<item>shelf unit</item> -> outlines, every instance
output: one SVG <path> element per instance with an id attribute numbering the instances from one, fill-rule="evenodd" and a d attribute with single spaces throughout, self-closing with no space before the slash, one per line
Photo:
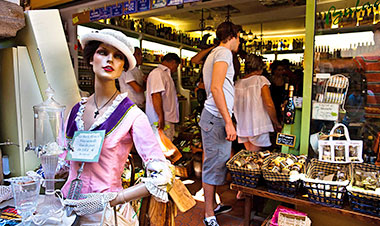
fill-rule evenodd
<path id="1" fill-rule="evenodd" d="M 285 54 L 300 53 L 304 53 L 304 50 L 302 49 L 298 49 L 294 50 L 276 50 L 268 51 L 264 51 L 263 54 Z"/>
<path id="2" fill-rule="evenodd" d="M 201 50 L 185 44 L 172 41 L 162 38 L 147 34 L 130 30 L 126 28 L 114 25 L 106 24 L 98 22 L 92 22 L 90 23 L 82 24 L 82 26 L 85 26 L 90 28 L 99 29 L 109 28 L 121 31 L 122 32 L 126 35 L 140 40 L 145 40 L 154 42 L 169 46 L 176 47 L 180 49 L 185 49 L 197 52 Z"/>
<path id="3" fill-rule="evenodd" d="M 359 26 L 351 27 L 335 28 L 319 29 L 315 31 L 315 35 L 322 35 L 331 34 L 346 33 L 359 32 L 368 31 L 372 31 L 373 27 L 373 25 L 363 25 Z"/>

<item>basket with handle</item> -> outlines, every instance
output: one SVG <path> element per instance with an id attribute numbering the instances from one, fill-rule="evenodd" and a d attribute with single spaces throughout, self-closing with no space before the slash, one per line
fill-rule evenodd
<path id="1" fill-rule="evenodd" d="M 374 215 L 380 217 L 380 193 L 375 191 L 367 190 L 360 189 L 354 186 L 355 184 L 355 170 L 359 169 L 366 172 L 380 172 L 380 167 L 373 164 L 363 163 L 357 163 L 351 165 L 351 171 L 350 169 L 351 176 L 351 180 L 350 184 L 347 188 L 349 199 L 350 205 L 353 210 L 367 214 Z"/>
<path id="2" fill-rule="evenodd" d="M 347 127 L 341 123 L 336 123 L 330 132 L 329 139 L 327 140 L 319 140 L 318 143 L 319 160 L 321 161 L 335 163 L 363 162 L 362 153 L 363 141 L 359 140 L 351 140 L 349 134 Z M 344 135 L 347 140 L 333 140 L 335 130 L 340 127 L 343 127 Z"/>
<path id="3" fill-rule="evenodd" d="M 234 161 L 244 156 L 251 156 L 255 159 L 259 158 L 258 154 L 250 151 L 244 150 L 243 150 L 239 152 L 229 160 L 226 164 L 226 165 L 230 172 L 232 177 L 233 183 L 244 186 L 254 188 L 256 188 L 259 180 L 261 176 L 261 172 L 259 168 L 255 169 L 251 169 L 244 167 L 240 167 L 233 163 L 236 162 Z"/>
<path id="4" fill-rule="evenodd" d="M 318 159 L 312 159 L 308 165 L 306 175 L 302 178 L 303 182 L 303 185 L 307 192 L 309 200 L 315 203 L 339 208 L 343 206 L 344 197 L 346 193 L 346 188 L 348 185 L 351 177 L 349 173 L 349 164 L 337 163 L 331 163 L 319 161 Z M 346 180 L 342 181 L 331 181 L 315 179 L 319 172 L 324 172 L 325 176 L 326 175 L 336 174 L 338 170 L 342 170 L 347 172 L 347 176 Z"/>

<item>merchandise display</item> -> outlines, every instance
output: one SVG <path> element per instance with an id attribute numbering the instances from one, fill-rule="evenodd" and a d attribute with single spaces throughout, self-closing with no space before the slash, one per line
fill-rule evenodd
<path id="1" fill-rule="evenodd" d="M 244 225 L 257 224 L 256 217 L 250 217 L 251 212 L 268 219 L 264 225 L 295 226 L 323 225 L 338 214 L 337 226 L 344 224 L 354 218 L 358 221 L 380 221 L 380 11 L 379 1 L 372 0 L 367 3 L 356 1 L 265 1 L 204 1 L 198 0 L 158 1 L 133 0 L 120 2 L 66 1 L 41 7 L 28 5 L 30 1 L 22 2 L 25 12 L 56 10 L 61 17 L 64 43 L 73 71 L 73 88 L 62 91 L 59 83 L 53 87 L 57 91 L 56 100 L 70 108 L 82 97 L 77 114 L 56 102 L 51 89 L 45 94 L 38 89 L 36 95 L 43 103 L 35 106 L 32 117 L 24 117 L 27 111 L 18 107 L 26 105 L 24 96 L 19 102 L 18 92 L 27 86 L 12 86 L 7 82 L 24 80 L 33 87 L 47 87 L 56 70 L 68 73 L 39 52 L 55 51 L 50 44 L 47 51 L 38 43 L 38 57 L 32 55 L 34 47 L 17 36 L 13 39 L 0 40 L 0 65 L 11 65 L 14 71 L 2 81 L 3 108 L 0 113 L 1 121 L 6 121 L 9 114 L 15 114 L 12 124 L 18 124 L 16 131 L 10 131 L 9 137 L 21 146 L 19 153 L 8 147 L 0 151 L 0 167 L 10 183 L 3 191 L 13 190 L 14 208 L 1 208 L 0 225 L 15 225 L 21 221 L 41 225 L 53 223 L 57 225 L 79 213 L 71 202 L 90 208 L 91 218 L 103 215 L 101 225 L 181 225 L 185 216 L 179 212 L 192 211 L 193 206 L 201 204 L 203 224 L 215 223 L 225 218 L 209 218 L 225 211 L 218 208 L 213 213 L 209 203 L 210 185 L 220 196 L 220 208 L 244 204 Z M 158 123 L 149 122 L 141 137 L 138 133 L 141 120 L 125 120 L 131 115 L 139 113 L 145 120 L 146 112 L 143 103 L 130 112 L 134 101 L 129 92 L 120 91 L 119 81 L 106 76 L 136 66 L 140 71 L 141 82 L 131 81 L 125 83 L 142 96 L 153 98 L 157 104 L 173 89 L 176 93 L 169 104 L 178 108 L 175 123 L 166 126 L 168 107 L 152 108 L 159 116 L 160 127 L 171 128 L 165 131 L 158 129 Z M 263 99 L 261 107 L 275 110 L 264 116 L 252 114 L 242 123 L 237 116 L 236 104 L 238 84 L 249 76 L 251 53 L 262 58 L 262 75 L 268 82 L 255 93 Z M 96 149 L 91 147 L 91 139 L 82 139 L 80 155 L 86 156 L 86 151 L 100 150 L 93 159 L 111 158 L 117 163 L 114 167 L 103 161 L 107 167 L 121 169 L 115 173 L 100 166 L 98 171 L 89 170 L 97 164 L 70 158 L 75 154 L 74 143 L 66 144 L 64 121 L 80 126 L 76 130 L 82 135 L 106 131 Z M 89 54 L 79 42 L 87 34 L 98 35 L 105 29 L 112 29 L 126 36 L 130 57 L 112 44 L 91 42 L 97 48 Z M 101 183 L 121 183 L 122 188 L 129 191 L 130 186 L 146 184 L 151 197 L 134 200 L 127 205 L 112 207 L 117 190 L 110 184 L 109 195 L 104 197 Z M 147 170 L 145 165 L 156 148 L 153 144 L 141 151 L 138 142 L 156 143 L 160 157 L 173 165 L 165 171 Z M 157 92 L 149 93 L 149 81 L 153 81 L 151 71 L 156 68 L 162 69 L 162 76 L 169 76 L 171 90 L 164 84 Z M 226 81 L 221 92 L 216 86 L 215 74 L 207 64 L 215 53 L 212 70 L 228 62 Z M 223 203 L 225 199 L 217 188 L 227 172 L 225 189 L 235 192 L 237 202 Z M 124 62 L 123 67 L 114 66 L 111 59 L 107 59 L 107 66 L 100 66 L 100 60 L 94 64 L 97 55 L 109 55 Z M 172 174 L 171 183 L 153 186 L 146 176 L 159 180 L 160 173 Z M 279 205 L 275 211 L 267 202 L 252 197 L 260 197 L 292 204 L 297 211 Z M 40 164 L 36 174 L 28 172 L 29 178 L 20 177 L 30 170 L 30 152 L 24 153 L 24 148 L 35 152 L 37 156 L 33 170 Z M 115 104 L 119 91 L 128 102 L 128 110 L 119 113 Z M 169 52 L 177 55 L 176 66 L 158 67 Z M 18 33 L 34 39 L 50 29 L 37 32 L 26 24 L 28 30 L 23 29 Z M 126 132 L 120 145 L 120 149 L 111 145 L 114 139 L 110 134 L 122 130 Z M 114 126 L 109 132 L 86 121 L 89 111 L 93 120 Z M 254 124 L 252 135 L 239 134 L 239 123 Z M 2 53 L 3 48 L 15 55 L 23 56 L 19 46 L 24 46 L 27 57 L 8 62 L 11 55 Z M 211 116 L 200 123 L 200 114 L 210 109 L 218 113 Z M 101 84 L 114 87 L 110 95 L 97 90 Z M 9 109 L 8 97 L 14 90 L 15 109 Z M 60 98 L 76 92 L 78 99 L 66 102 Z M 224 97 L 228 112 L 220 108 L 220 97 Z M 81 195 L 92 186 L 97 188 L 89 196 Z M 227 42 L 234 40 L 228 47 L 223 38 L 223 33 L 229 33 Z M 18 123 L 22 119 L 34 123 L 34 132 L 31 125 Z M 67 180 L 62 194 L 58 181 Z M 236 22 L 238 26 L 222 27 L 227 22 Z M 155 137 L 146 138 L 150 131 L 151 126 Z M 273 124 L 265 124 L 264 117 L 272 120 Z M 126 155 L 125 147 L 131 148 L 130 157 Z M 88 199 L 97 205 L 79 202 Z M 24 77 L 34 71 L 35 78 Z M 134 63 L 132 55 L 142 63 Z M 16 180 L 32 180 L 24 184 Z M 151 190 L 163 195 L 163 200 Z M 39 198 L 40 184 L 44 187 Z M 123 154 L 122 161 L 115 153 Z M 36 98 L 31 95 L 32 106 Z M 56 56 L 54 62 L 63 60 Z M 5 67 L 4 74 L 8 74 L 9 69 Z M 220 120 L 220 124 L 210 120 Z M 105 173 L 111 177 L 104 179 Z"/>
<path id="2" fill-rule="evenodd" d="M 331 130 L 329 140 L 319 140 L 318 145 L 319 156 L 319 160 L 322 161 L 340 163 L 359 162 L 363 162 L 362 154 L 363 142 L 362 140 L 351 140 L 349 134 L 347 127 L 343 124 L 337 123 Z M 344 134 L 345 140 L 333 140 L 333 134 L 339 127 L 343 127 Z"/>

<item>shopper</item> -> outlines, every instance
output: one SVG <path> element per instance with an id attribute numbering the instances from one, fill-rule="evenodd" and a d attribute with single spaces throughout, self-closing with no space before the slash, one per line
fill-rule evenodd
<path id="1" fill-rule="evenodd" d="M 275 60 L 271 65 L 270 67 L 271 71 L 270 81 L 271 85 L 270 89 L 271 95 L 272 96 L 276 111 L 276 114 L 279 118 L 281 122 L 282 120 L 282 115 L 281 106 L 287 94 L 285 90 L 285 83 L 288 83 L 288 80 L 284 73 L 286 72 L 285 67 L 281 61 L 279 61 Z"/>
<path id="2" fill-rule="evenodd" d="M 148 119 L 144 113 L 128 98 L 126 93 L 119 93 L 116 88 L 115 81 L 121 74 L 123 70 L 131 70 L 137 64 L 132 54 L 133 50 L 124 34 L 118 31 L 109 29 L 104 29 L 97 32 L 82 35 L 81 42 L 84 47 L 84 58 L 95 73 L 95 93 L 88 98 L 75 105 L 72 109 L 68 119 L 66 134 L 69 142 L 77 131 L 90 131 L 105 130 L 105 135 L 100 156 L 98 162 L 86 163 L 80 178 L 83 184 L 80 192 L 86 198 L 79 200 L 65 200 L 65 204 L 74 208 L 75 213 L 81 216 L 80 224 L 100 224 L 103 209 L 109 201 L 112 207 L 151 194 L 163 202 L 168 202 L 167 185 L 172 181 L 172 175 L 168 165 L 150 126 Z M 149 177 L 143 178 L 142 183 L 123 190 L 120 178 L 133 143 L 145 164 Z M 68 195 L 70 184 L 76 178 L 81 162 L 70 161 L 69 178 L 62 189 L 64 196 Z M 153 171 L 154 177 L 149 176 Z"/>
<path id="3" fill-rule="evenodd" d="M 233 109 L 234 93 L 233 79 L 234 73 L 233 60 L 232 51 L 237 51 L 239 44 L 239 27 L 230 22 L 224 22 L 217 27 L 216 36 L 220 42 L 219 46 L 213 49 L 205 61 L 203 71 L 203 78 L 206 90 L 207 96 L 199 124 L 201 128 L 204 156 L 202 175 L 202 184 L 204 192 L 205 202 L 205 217 L 204 221 L 205 225 L 209 225 L 218 226 L 215 215 L 232 210 L 230 206 L 216 205 L 215 198 L 215 192 L 216 186 L 224 184 L 227 170 L 225 165 L 230 156 L 231 150 L 231 141 L 236 140 L 236 131 L 231 119 Z"/>
<path id="4" fill-rule="evenodd" d="M 204 107 L 204 104 L 207 98 L 207 96 L 203 80 L 203 65 L 202 66 L 202 67 L 199 80 L 197 83 L 197 86 L 194 91 L 195 91 L 197 99 L 199 105 L 197 108 L 198 115 L 199 113 L 200 115 Z M 204 62 L 208 56 L 212 49 L 213 49 L 217 46 L 213 45 L 211 46 L 206 46 L 208 47 L 204 49 L 199 52 L 194 56 L 191 58 L 191 62 L 197 64 L 203 64 Z"/>
<path id="5" fill-rule="evenodd" d="M 180 59 L 178 55 L 174 53 L 167 53 L 163 58 L 162 63 L 158 65 L 155 69 L 151 71 L 148 77 L 147 81 L 146 104 L 146 113 L 148 117 L 151 124 L 158 123 L 158 128 L 164 130 L 165 135 L 172 141 L 175 133 L 175 123 L 179 123 L 179 109 L 177 96 L 176 89 L 174 82 L 172 78 L 172 74 L 176 72 L 180 62 Z"/>
<path id="6" fill-rule="evenodd" d="M 145 97 L 144 93 L 145 89 L 145 76 L 143 72 L 139 69 L 139 67 L 142 63 L 143 59 L 141 50 L 139 47 L 135 47 L 133 56 L 135 57 L 136 61 L 136 65 L 132 70 L 128 71 L 123 71 L 122 74 L 118 80 L 119 80 L 120 90 L 122 93 L 127 92 L 128 94 L 128 98 L 134 102 L 140 109 L 144 110 L 145 106 Z"/>
<path id="7" fill-rule="evenodd" d="M 236 83 L 235 88 L 234 112 L 237 123 L 237 134 L 239 143 L 243 143 L 246 149 L 254 152 L 259 151 L 261 147 L 267 147 L 271 146 L 269 132 L 274 132 L 274 129 L 279 132 L 283 128 L 277 119 L 276 112 L 269 89 L 270 83 L 262 74 L 263 70 L 266 66 L 261 57 L 250 53 L 246 59 L 245 64 L 245 71 L 246 75 Z"/>

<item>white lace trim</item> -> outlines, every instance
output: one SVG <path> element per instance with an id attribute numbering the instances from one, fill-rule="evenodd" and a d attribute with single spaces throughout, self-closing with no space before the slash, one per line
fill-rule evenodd
<path id="1" fill-rule="evenodd" d="M 143 181 L 147 189 L 151 195 L 153 195 L 156 200 L 160 202 L 166 203 L 169 201 L 168 196 L 168 194 L 166 190 L 166 186 L 157 186 L 149 180 L 151 178 L 142 178 Z M 165 187 L 165 189 L 161 189 L 160 187 Z"/>
<path id="2" fill-rule="evenodd" d="M 101 116 L 97 118 L 90 128 L 89 130 L 92 130 L 100 125 L 105 122 L 119 105 L 127 96 L 128 95 L 126 92 L 118 95 L 113 101 L 111 106 L 107 108 L 107 110 Z M 75 120 L 79 131 L 84 131 L 84 128 L 83 115 L 87 101 L 87 99 L 83 99 L 80 103 L 80 107 L 77 113 Z"/>

